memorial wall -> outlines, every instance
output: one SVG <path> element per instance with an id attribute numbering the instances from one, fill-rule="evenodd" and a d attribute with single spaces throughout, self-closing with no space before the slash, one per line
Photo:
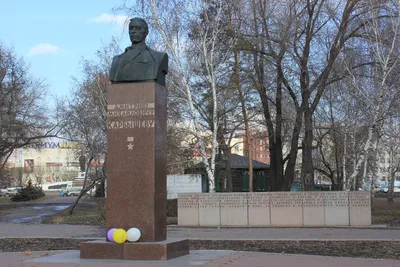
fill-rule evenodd
<path id="1" fill-rule="evenodd" d="M 178 225 L 183 226 L 289 226 L 295 227 L 320 226 L 360 226 L 371 225 L 371 201 L 369 192 L 354 192 L 332 191 L 330 192 L 266 192 L 244 193 L 212 193 L 178 194 Z"/>

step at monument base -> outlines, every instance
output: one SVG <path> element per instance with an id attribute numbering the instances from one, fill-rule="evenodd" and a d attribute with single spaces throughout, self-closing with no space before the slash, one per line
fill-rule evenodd
<path id="1" fill-rule="evenodd" d="M 189 240 L 185 239 L 167 239 L 167 240 L 156 242 L 140 242 L 130 243 L 128 242 L 121 244 L 98 240 L 85 242 L 81 243 L 80 254 L 80 259 L 109 259 L 132 260 L 167 260 L 190 254 L 189 253 Z"/>

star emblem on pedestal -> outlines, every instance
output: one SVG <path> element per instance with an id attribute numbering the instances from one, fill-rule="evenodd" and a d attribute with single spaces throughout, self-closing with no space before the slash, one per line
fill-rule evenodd
<path id="1" fill-rule="evenodd" d="M 130 143 L 127 145 L 128 149 L 129 150 L 133 150 L 134 145 L 131 143 Z"/>

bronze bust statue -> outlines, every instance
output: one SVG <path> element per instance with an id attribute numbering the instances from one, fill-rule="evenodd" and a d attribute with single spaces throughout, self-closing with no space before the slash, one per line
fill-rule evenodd
<path id="1" fill-rule="evenodd" d="M 86 157 L 83 155 L 82 154 L 79 158 L 80 170 L 80 172 L 84 172 L 86 168 Z"/>
<path id="2" fill-rule="evenodd" d="M 134 18 L 130 20 L 129 27 L 129 34 L 132 45 L 126 48 L 124 53 L 121 54 L 114 57 L 110 71 L 109 78 L 112 83 L 119 83 L 143 81 L 154 81 L 162 85 L 165 85 L 165 76 L 168 72 L 168 56 L 167 54 L 150 49 L 145 43 L 145 39 L 148 34 L 148 25 L 144 19 L 138 18 Z"/>

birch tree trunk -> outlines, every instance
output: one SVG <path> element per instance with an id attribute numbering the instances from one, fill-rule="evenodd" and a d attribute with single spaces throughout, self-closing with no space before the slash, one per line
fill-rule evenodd
<path id="1" fill-rule="evenodd" d="M 218 122 L 217 115 L 218 107 L 216 77 L 216 70 L 215 53 L 218 40 L 217 38 L 221 31 L 220 25 L 222 13 L 221 8 L 216 9 L 216 17 L 211 21 L 208 17 L 204 17 L 204 31 L 200 42 L 197 47 L 193 47 L 201 56 L 206 72 L 207 79 L 210 86 L 212 102 L 211 143 L 210 148 L 211 154 L 209 159 L 206 150 L 206 144 L 204 136 L 201 134 L 202 128 L 199 123 L 198 114 L 194 102 L 190 79 L 192 78 L 189 71 L 190 67 L 185 64 L 187 60 L 183 54 L 182 42 L 187 38 L 186 22 L 181 18 L 183 14 L 176 14 L 177 10 L 182 10 L 186 14 L 201 14 L 206 15 L 206 2 L 199 0 L 192 1 L 186 5 L 179 2 L 181 1 L 162 3 L 155 0 L 144 1 L 144 6 L 149 7 L 151 20 L 172 60 L 175 69 L 179 75 L 190 113 L 191 118 L 194 128 L 194 133 L 197 139 L 200 149 L 200 153 L 210 184 L 210 191 L 215 193 L 215 161 L 218 145 L 217 138 Z M 164 3 L 165 9 L 161 11 L 158 7 Z M 230 48 L 223 57 L 229 56 Z M 137 11 L 137 6 L 131 9 Z M 171 28 L 172 25 L 178 26 Z"/>
<path id="2" fill-rule="evenodd" d="M 365 26 L 365 38 L 370 41 L 369 46 L 372 59 L 377 64 L 372 67 L 372 80 L 368 81 L 367 90 L 364 89 L 352 71 L 348 68 L 348 72 L 352 82 L 352 86 L 363 96 L 368 109 L 373 111 L 370 120 L 366 139 L 360 156 L 355 165 L 355 170 L 349 179 L 354 179 L 359 175 L 359 171 L 363 163 L 366 167 L 369 153 L 375 158 L 376 151 L 379 141 L 382 124 L 383 126 L 391 108 L 390 103 L 399 95 L 399 91 L 394 84 L 391 76 L 393 71 L 397 66 L 400 56 L 398 50 L 400 23 L 399 8 L 388 6 L 388 15 L 390 21 L 381 20 L 379 10 L 371 8 L 367 13 L 374 19 L 367 20 Z M 363 168 L 362 182 L 365 183 L 366 179 L 366 168 Z M 381 28 L 386 27 L 384 31 Z M 389 39 L 386 35 L 389 34 Z"/>

